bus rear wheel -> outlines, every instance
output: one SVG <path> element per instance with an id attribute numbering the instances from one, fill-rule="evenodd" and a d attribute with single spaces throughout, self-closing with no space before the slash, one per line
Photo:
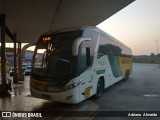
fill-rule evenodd
<path id="1" fill-rule="evenodd" d="M 126 72 L 124 80 L 128 80 L 129 79 L 130 71 L 131 70 L 126 70 Z"/>
<path id="2" fill-rule="evenodd" d="M 103 93 L 104 87 L 103 81 L 100 79 L 99 78 L 97 85 L 97 91 L 94 97 L 97 99 L 101 97 Z"/>

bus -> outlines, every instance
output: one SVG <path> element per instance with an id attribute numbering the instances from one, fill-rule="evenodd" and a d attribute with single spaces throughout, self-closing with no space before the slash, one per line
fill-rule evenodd
<path id="1" fill-rule="evenodd" d="M 31 95 L 35 97 L 50 100 L 66 103 L 75 104 L 80 102 L 92 96 L 96 98 L 101 97 L 104 89 L 123 79 L 128 80 L 129 76 L 132 71 L 132 53 L 131 49 L 122 43 L 103 31 L 96 27 L 80 27 L 82 28 L 62 30 L 52 32 L 48 32 L 41 35 L 36 45 L 33 57 L 31 74 L 30 87 Z"/>

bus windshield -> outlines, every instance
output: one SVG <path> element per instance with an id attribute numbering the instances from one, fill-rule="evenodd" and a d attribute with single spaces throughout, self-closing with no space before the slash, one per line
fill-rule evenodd
<path id="1" fill-rule="evenodd" d="M 76 68 L 77 63 L 76 60 L 76 56 L 73 56 L 72 53 L 72 45 L 74 41 L 75 40 L 79 37 L 81 37 L 82 33 L 81 31 L 73 31 L 75 32 L 66 33 L 54 34 L 42 36 L 37 43 L 34 56 L 33 57 L 33 64 L 32 77 L 38 77 L 38 79 L 43 80 L 52 81 L 56 82 L 54 81 L 68 82 L 65 80 L 69 80 L 73 74 Z"/>

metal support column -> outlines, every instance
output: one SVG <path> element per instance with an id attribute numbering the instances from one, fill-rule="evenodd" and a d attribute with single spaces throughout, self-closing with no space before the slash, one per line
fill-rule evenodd
<path id="1" fill-rule="evenodd" d="M 22 69 L 22 59 L 21 55 L 22 57 L 21 52 L 21 42 L 19 40 L 18 45 L 18 81 L 24 81 L 24 75 L 21 73 L 23 72 Z"/>
<path id="2" fill-rule="evenodd" d="M 16 57 L 17 59 L 16 48 L 16 40 L 17 42 L 16 38 L 16 34 L 14 34 L 14 72 L 13 83 L 18 83 L 17 70 L 17 60 Z"/>
<path id="3" fill-rule="evenodd" d="M 7 92 L 8 91 L 8 87 L 6 79 L 6 65 L 5 50 L 5 31 L 6 33 L 5 20 L 6 16 L 4 14 L 0 14 L 0 24 L 1 28 L 0 31 L 1 29 L 0 33 L 1 45 L 1 76 L 2 84 L 0 86 L 0 92 Z"/>
<path id="4" fill-rule="evenodd" d="M 21 64 L 21 42 L 18 42 L 18 74 L 21 74 L 22 72 L 22 70 L 21 67 L 22 69 Z"/>

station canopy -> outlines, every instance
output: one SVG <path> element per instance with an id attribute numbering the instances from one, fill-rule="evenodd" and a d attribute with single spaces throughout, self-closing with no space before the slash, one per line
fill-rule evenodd
<path id="1" fill-rule="evenodd" d="M 131 3 L 135 0 L 0 0 L 0 13 L 4 13 L 6 16 L 6 24 L 11 31 L 13 33 L 17 33 L 17 40 L 22 42 L 23 43 L 35 43 L 38 39 L 41 34 L 48 31 L 57 29 L 61 29 L 77 27 L 84 26 L 95 26 L 102 22 Z M 9 37 L 6 42 L 11 42 L 11 40 L 9 40 L 8 41 Z"/>

